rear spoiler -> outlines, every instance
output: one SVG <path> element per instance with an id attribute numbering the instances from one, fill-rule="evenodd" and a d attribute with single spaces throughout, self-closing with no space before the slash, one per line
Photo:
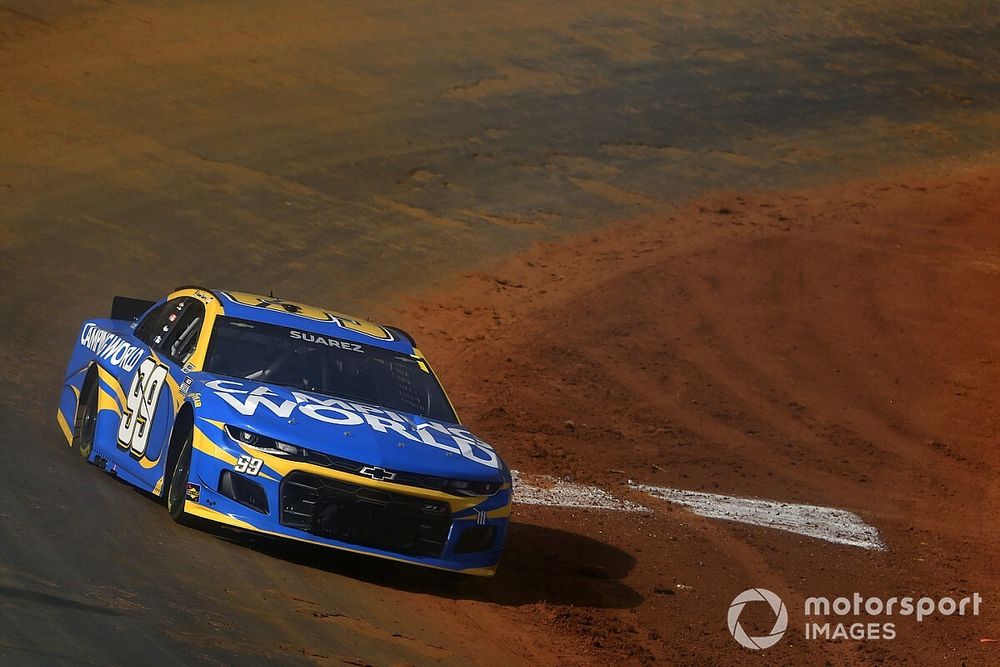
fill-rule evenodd
<path id="1" fill-rule="evenodd" d="M 153 301 L 122 296 L 114 296 L 111 312 L 111 319 L 127 321 L 131 322 L 136 320 L 157 302 Z"/>

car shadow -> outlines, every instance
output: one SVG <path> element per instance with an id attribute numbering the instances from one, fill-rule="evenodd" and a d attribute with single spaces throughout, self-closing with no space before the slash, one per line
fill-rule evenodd
<path id="1" fill-rule="evenodd" d="M 623 581 L 636 565 L 636 558 L 621 549 L 585 535 L 515 519 L 511 521 L 506 545 L 500 566 L 495 577 L 479 577 L 432 569 L 241 530 L 206 520 L 192 518 L 190 527 L 236 546 L 250 549 L 265 556 L 394 589 L 455 599 L 489 602 L 503 606 L 517 606 L 542 602 L 554 604 L 597 608 L 624 609 L 637 607 L 645 598 Z M 152 502 L 162 505 L 162 500 L 117 478 L 122 484 Z"/>
<path id="2" fill-rule="evenodd" d="M 483 601 L 505 606 L 517 606 L 540 602 L 564 605 L 620 609 L 636 607 L 644 598 L 623 581 L 637 563 L 632 556 L 618 548 L 583 535 L 535 524 L 516 521 L 510 525 L 507 545 L 497 575 L 491 578 L 476 577 L 420 567 L 289 540 L 285 540 L 234 530 L 217 524 L 202 522 L 198 527 L 218 538 L 274 558 L 387 587 L 448 598 Z"/>

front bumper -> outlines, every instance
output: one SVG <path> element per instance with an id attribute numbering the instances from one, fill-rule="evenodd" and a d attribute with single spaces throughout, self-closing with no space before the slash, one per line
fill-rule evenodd
<path id="1" fill-rule="evenodd" d="M 421 488 L 381 481 L 301 462 L 294 462 L 242 447 L 227 437 L 220 422 L 198 419 L 195 430 L 188 498 L 183 511 L 197 517 L 246 530 L 422 566 L 482 576 L 494 575 L 505 543 L 510 513 L 511 488 L 508 483 L 496 494 L 486 497 L 461 497 Z M 232 498 L 233 480 L 245 485 L 243 479 L 259 486 L 265 499 L 255 498 L 250 503 L 244 495 L 235 494 L 243 503 Z M 255 476 L 237 472 L 240 455 L 264 459 L 264 464 Z"/>

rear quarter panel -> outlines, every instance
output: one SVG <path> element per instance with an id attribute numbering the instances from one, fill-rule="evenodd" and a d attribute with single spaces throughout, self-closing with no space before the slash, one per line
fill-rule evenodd
<path id="1" fill-rule="evenodd" d="M 179 386 L 183 381 L 181 371 L 171 362 L 161 360 L 141 341 L 133 336 L 133 322 L 108 319 L 94 319 L 84 322 L 74 342 L 61 391 L 57 419 L 67 441 L 72 447 L 80 396 L 87 373 L 92 368 L 96 368 L 98 375 L 98 417 L 92 461 L 97 457 L 107 460 L 109 470 L 145 490 L 159 492 L 162 483 L 165 454 L 176 411 L 183 399 Z M 167 385 L 159 393 L 149 426 L 149 435 L 145 451 L 141 457 L 133 456 L 127 447 L 119 446 L 118 432 L 122 416 L 128 405 L 127 396 L 141 363 L 149 357 L 168 368 Z"/>

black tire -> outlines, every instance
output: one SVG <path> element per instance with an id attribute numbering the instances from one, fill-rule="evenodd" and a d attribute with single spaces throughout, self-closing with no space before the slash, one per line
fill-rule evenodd
<path id="1" fill-rule="evenodd" d="M 98 387 L 96 382 L 91 382 L 85 389 L 85 396 L 81 397 L 80 407 L 82 411 L 78 423 L 78 431 L 76 441 L 77 451 L 84 460 L 89 460 L 94 444 L 98 412 Z"/>
<path id="2" fill-rule="evenodd" d="M 177 523 L 186 524 L 190 522 L 190 515 L 185 514 L 183 510 L 186 497 L 192 452 L 193 432 L 189 432 L 185 439 L 173 470 L 167 491 L 166 498 L 167 509 L 172 519 Z"/>

